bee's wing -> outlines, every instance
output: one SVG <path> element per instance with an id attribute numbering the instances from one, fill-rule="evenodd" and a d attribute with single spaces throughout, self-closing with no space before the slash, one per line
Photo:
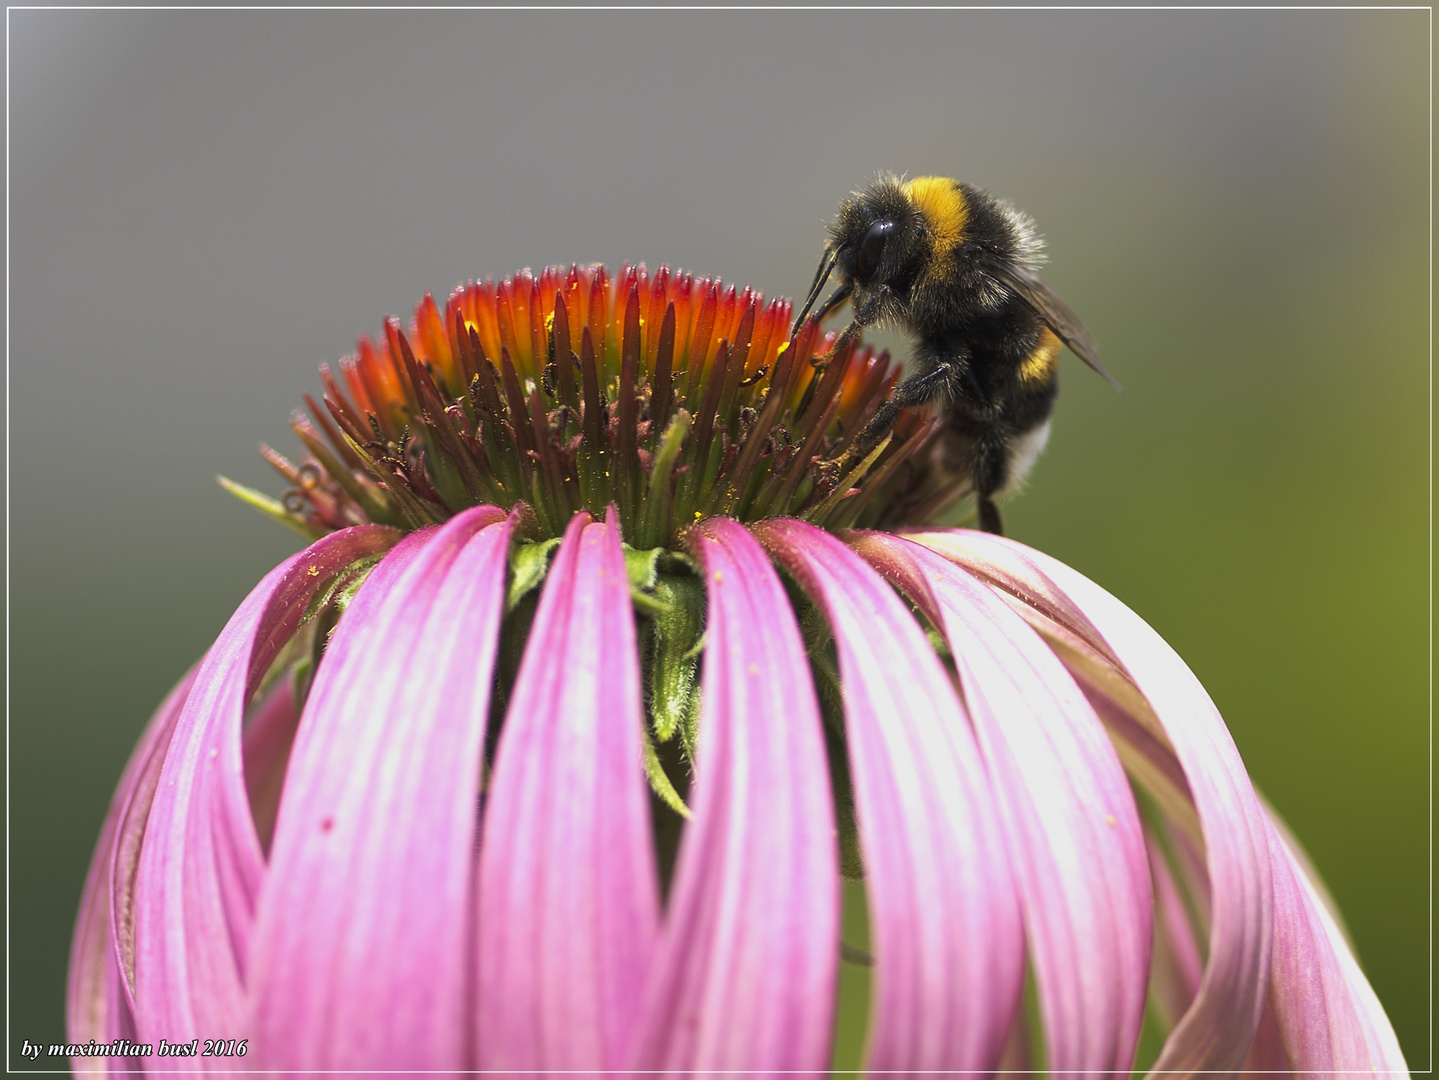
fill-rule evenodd
<path id="1" fill-rule="evenodd" d="M 1123 389 L 1105 369 L 1098 359 L 1095 348 L 1077 315 L 1038 276 L 1027 270 L 1016 266 L 991 267 L 988 272 L 997 280 L 1011 290 L 1045 321 L 1048 325 L 1082 361 L 1104 377 L 1117 390 Z"/>

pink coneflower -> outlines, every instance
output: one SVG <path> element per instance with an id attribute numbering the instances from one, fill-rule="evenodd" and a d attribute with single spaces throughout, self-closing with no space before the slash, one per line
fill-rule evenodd
<path id="1" fill-rule="evenodd" d="M 871 965 L 867 1069 L 1129 1074 L 1142 1024 L 1167 1033 L 1157 1071 L 1406 1071 L 1395 1037 L 1301 853 L 1256 795 L 1216 708 L 1181 660 L 1132 611 L 1071 569 L 1018 543 L 967 530 L 923 528 L 955 496 L 925 464 L 933 426 L 914 416 L 863 459 L 850 444 L 897 377 L 886 354 L 840 350 L 812 322 L 789 341 L 790 306 L 667 271 L 571 269 L 459 289 L 442 312 L 427 296 L 407 333 L 396 324 L 325 378 L 325 402 L 293 420 L 308 455 L 298 466 L 265 449 L 293 487 L 282 501 L 234 489 L 313 540 L 259 584 L 152 719 L 117 789 L 87 881 L 71 955 L 68 1027 L 77 1071 L 320 1070 L 824 1073 L 830 1066 L 841 957 Z M 842 878 L 863 879 L 870 955 L 840 942 Z M 211 1057 L 157 1056 L 192 1039 Z"/>

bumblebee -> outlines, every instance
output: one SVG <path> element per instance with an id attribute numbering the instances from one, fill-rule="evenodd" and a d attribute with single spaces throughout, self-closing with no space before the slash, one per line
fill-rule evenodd
<path id="1" fill-rule="evenodd" d="M 1020 484 L 1046 442 L 1057 384 L 1059 354 L 1065 346 L 1119 389 L 1097 359 L 1095 349 L 1077 316 L 1037 275 L 1043 247 L 1032 220 L 1005 201 L 950 178 L 922 177 L 907 181 L 885 177 L 841 203 L 807 299 L 794 325 L 799 328 L 832 275 L 840 285 L 814 313 L 818 320 L 849 300 L 853 319 L 837 340 L 832 355 L 871 325 L 895 326 L 915 339 L 909 375 L 894 390 L 856 439 L 857 451 L 866 452 L 888 433 L 901 410 L 938 401 L 945 428 L 933 449 L 932 466 L 974 492 L 981 529 L 999 534 L 1003 525 L 994 498 Z"/>

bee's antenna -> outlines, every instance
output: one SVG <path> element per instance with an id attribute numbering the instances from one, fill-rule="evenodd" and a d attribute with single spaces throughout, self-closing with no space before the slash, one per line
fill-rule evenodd
<path id="1" fill-rule="evenodd" d="M 838 257 L 838 251 L 827 246 L 826 251 L 819 264 L 807 298 L 793 324 L 791 332 L 791 340 L 793 340 L 804 320 L 809 313 L 832 272 Z"/>

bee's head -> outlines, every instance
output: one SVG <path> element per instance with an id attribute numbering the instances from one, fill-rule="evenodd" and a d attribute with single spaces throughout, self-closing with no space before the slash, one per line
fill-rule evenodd
<path id="1" fill-rule="evenodd" d="M 808 297 L 795 323 L 796 328 L 814 305 L 830 276 L 836 276 L 840 288 L 814 312 L 819 319 L 849 298 L 857 312 L 875 310 L 866 304 L 881 286 L 889 286 L 889 299 L 878 306 L 881 320 L 886 309 L 903 308 L 899 296 L 922 267 L 931 232 L 921 207 L 910 194 L 914 183 L 906 184 L 894 177 L 884 177 L 842 202 L 829 231 L 830 235 Z"/>
<path id="2" fill-rule="evenodd" d="M 892 284 L 905 277 L 922 255 L 927 231 L 923 215 L 896 178 L 885 177 L 841 203 L 831 229 L 827 247 L 835 256 L 834 270 L 841 282 L 855 289 L 857 305 L 861 292 L 883 284 Z"/>

